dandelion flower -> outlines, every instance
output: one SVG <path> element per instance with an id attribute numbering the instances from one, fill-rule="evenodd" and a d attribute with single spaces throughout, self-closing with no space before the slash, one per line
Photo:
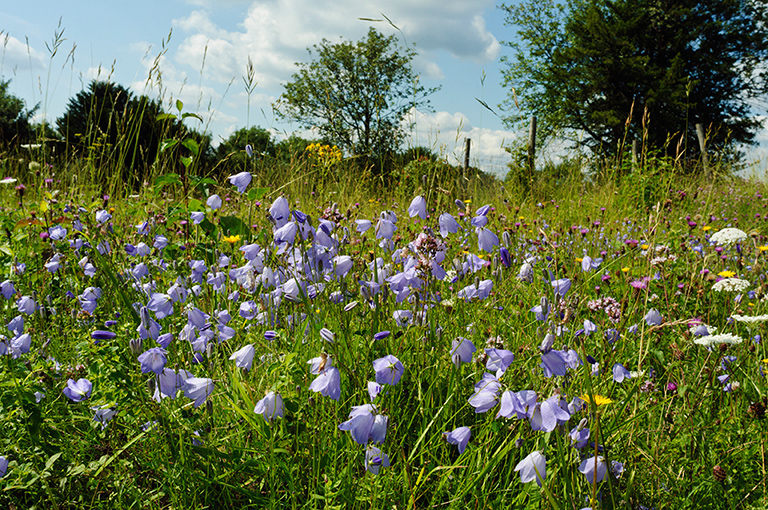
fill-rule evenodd
<path id="1" fill-rule="evenodd" d="M 613 403 L 613 400 L 603 396 L 595 394 L 591 397 L 585 394 L 579 397 L 586 402 L 592 403 L 594 401 L 595 405 L 599 407 L 603 405 Z"/>
<path id="2" fill-rule="evenodd" d="M 242 236 L 238 235 L 233 235 L 231 236 L 225 236 L 221 239 L 225 242 L 231 245 L 240 241 Z"/>
<path id="3" fill-rule="evenodd" d="M 710 237 L 710 242 L 711 242 L 717 245 L 729 245 L 743 241 L 747 239 L 747 234 L 738 228 L 730 228 L 725 228 L 717 232 Z"/>

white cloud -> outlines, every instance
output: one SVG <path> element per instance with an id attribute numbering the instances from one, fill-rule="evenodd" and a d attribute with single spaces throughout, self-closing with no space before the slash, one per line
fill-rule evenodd
<path id="1" fill-rule="evenodd" d="M 30 70 L 31 63 L 31 71 L 40 71 L 46 69 L 46 58 L 43 54 L 7 33 L 0 33 L 0 42 L 2 55 L 3 69 L 0 69 L 0 73 L 6 74 L 8 69 L 14 71 L 18 68 L 26 71 Z"/>
<path id="2" fill-rule="evenodd" d="M 470 124 L 466 117 L 460 112 L 453 113 L 442 111 L 431 113 L 415 112 L 411 111 L 408 121 L 415 126 L 414 131 L 407 141 L 410 146 L 422 146 L 428 148 L 453 164 L 462 164 L 464 158 L 465 138 L 470 138 L 470 164 L 487 172 L 499 175 L 505 174 L 510 157 L 504 148 L 518 136 L 514 132 L 477 127 Z"/>

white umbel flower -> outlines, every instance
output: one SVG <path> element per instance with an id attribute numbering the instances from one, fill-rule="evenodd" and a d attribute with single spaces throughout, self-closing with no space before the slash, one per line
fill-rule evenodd
<path id="1" fill-rule="evenodd" d="M 768 321 L 768 314 L 761 315 L 757 316 L 745 316 L 736 314 L 731 317 L 738 322 L 743 322 L 749 324 L 753 324 Z"/>
<path id="2" fill-rule="evenodd" d="M 747 234 L 743 231 L 739 229 L 730 227 L 722 229 L 711 236 L 709 241 L 717 245 L 728 245 L 741 242 L 747 239 Z"/>
<path id="3" fill-rule="evenodd" d="M 703 336 L 695 339 L 694 342 L 696 344 L 706 346 L 710 346 L 718 344 L 738 344 L 744 341 L 741 337 L 734 335 L 730 333 L 723 333 L 723 334 Z"/>
<path id="4" fill-rule="evenodd" d="M 750 283 L 749 281 L 737 278 L 725 278 L 718 281 L 713 284 L 712 290 L 718 292 L 724 291 L 731 292 L 740 292 L 750 287 Z"/>

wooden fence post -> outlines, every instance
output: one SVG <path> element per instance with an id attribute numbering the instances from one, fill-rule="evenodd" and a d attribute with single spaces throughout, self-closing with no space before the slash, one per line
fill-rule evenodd
<path id="1" fill-rule="evenodd" d="M 469 166 L 470 157 L 470 153 L 471 139 L 467 137 L 465 140 L 464 165 L 463 163 L 463 177 L 466 182 L 467 179 L 467 174 Z"/>
<path id="2" fill-rule="evenodd" d="M 532 116 L 530 120 L 529 134 L 528 147 L 528 156 L 529 178 L 529 182 L 531 190 L 533 185 L 533 179 L 535 168 L 536 137 L 536 116 Z"/>
<path id="3" fill-rule="evenodd" d="M 706 151 L 706 138 L 703 125 L 702 123 L 695 123 L 696 131 L 701 153 L 702 159 L 702 163 L 705 176 L 706 179 L 709 179 L 709 166 L 708 155 Z"/>

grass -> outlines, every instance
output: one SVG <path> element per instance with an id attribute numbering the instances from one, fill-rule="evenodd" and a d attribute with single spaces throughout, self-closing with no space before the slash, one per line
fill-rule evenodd
<path id="1" fill-rule="evenodd" d="M 0 483 L 0 500 L 7 508 L 215 508 L 223 506 L 262 508 L 468 508 L 765 508 L 766 358 L 764 324 L 732 321 L 733 315 L 765 315 L 765 202 L 763 184 L 733 179 L 671 187 L 672 179 L 641 180 L 637 175 L 600 185 L 573 180 L 524 195 L 495 181 L 444 181 L 428 173 L 408 178 L 410 192 L 355 177 L 342 160 L 322 165 L 299 158 L 286 166 L 253 166 L 254 180 L 243 195 L 214 178 L 194 178 L 186 196 L 178 176 L 154 175 L 139 191 L 115 189 L 107 200 L 100 185 L 65 167 L 32 166 L 16 157 L 6 159 L 4 173 L 19 180 L 5 184 L 0 262 L 14 291 L 2 300 L 4 324 L 21 315 L 24 330 L 5 331 L 0 384 L 0 453 L 10 464 Z M 143 370 L 137 355 L 158 345 L 152 337 L 138 343 L 142 311 L 154 293 L 165 294 L 176 282 L 188 296 L 167 317 L 149 314 L 172 338 L 164 367 L 210 380 L 213 390 L 199 408 L 183 391 L 157 402 L 152 397 L 159 378 Z M 383 444 L 358 444 L 340 427 L 354 407 L 372 403 L 387 422 Z M 308 215 L 314 234 L 281 247 L 274 243 L 277 198 Z M 327 355 L 341 376 L 339 400 L 309 390 L 314 378 L 307 361 Z M 375 380 L 373 361 L 393 354 L 405 367 L 401 380 L 371 400 L 367 382 Z M 695 344 L 691 328 L 698 321 L 743 338 L 743 343 L 710 347 Z M 571 363 L 562 376 L 544 374 L 541 345 L 546 332 L 555 335 L 551 356 L 569 352 Z M 547 459 L 544 484 L 522 483 L 516 466 L 536 450 Z M 503 392 L 535 391 L 538 405 L 503 418 Z M 484 204 L 491 204 L 485 227 L 500 240 L 485 252 L 470 221 Z M 269 391 L 281 394 L 285 416 L 268 420 L 253 409 Z M 712 284 L 724 270 L 750 282 L 742 294 L 712 291 Z M 375 226 L 383 210 L 395 212 L 397 229 L 389 243 L 375 237 Z M 716 247 L 707 239 L 729 225 L 749 235 L 737 245 Z M 477 347 L 471 362 L 453 365 L 452 341 L 465 337 Z M 76 403 L 62 393 L 69 379 L 91 381 L 91 396 Z M 485 366 L 491 347 L 509 351 L 515 358 L 503 373 Z M 464 453 L 445 441 L 444 432 L 467 425 L 472 433 Z M 365 468 L 366 452 L 375 445 L 391 464 L 374 474 Z M 256 353 L 251 370 L 236 367 L 230 355 L 249 343 Z M 597 454 L 609 469 L 599 484 L 582 473 Z M 500 386 L 496 396 L 474 392 L 484 373 L 496 374 Z M 453 214 L 463 229 L 444 238 L 438 233 L 441 213 Z M 429 218 L 409 217 L 408 206 L 415 196 L 425 197 Z M 192 306 L 207 315 L 205 328 L 185 329 Z M 353 266 L 343 278 L 335 274 L 334 257 L 351 256 Z M 93 312 L 83 311 L 88 287 L 102 289 Z M 569 279 L 571 290 L 557 298 L 549 279 Z M 576 448 L 571 437 L 580 425 L 590 431 L 585 446 Z M 117 412 L 104 426 L 93 418 L 102 406 Z M 240 247 L 257 242 L 259 255 L 248 264 Z M 551 312 L 541 321 L 531 311 L 545 297 Z M 31 315 L 18 311 L 22 295 L 38 304 Z M 215 192 L 223 198 L 223 208 L 213 212 L 205 202 Z M 633 373 L 619 384 L 612 375 L 618 363 Z M 462 300 L 487 282 L 493 283 L 489 295 Z M 569 418 L 545 424 L 554 404 Z M 142 257 L 125 248 L 144 242 L 152 253 Z M 476 412 L 474 405 L 486 397 L 497 402 L 486 412 Z M 524 262 L 532 264 L 532 281 L 516 277 Z M 97 330 L 113 331 L 116 337 L 96 342 L 90 335 Z M 238 281 L 229 270 L 245 267 L 256 270 Z M 594 269 L 582 270 L 584 256 L 603 260 Z M 449 274 L 442 280 L 432 274 L 432 259 Z M 372 220 L 373 228 L 360 234 L 355 220 Z M 57 253 L 62 261 L 55 273 L 45 267 Z M 660 324 L 644 320 L 651 308 L 660 312 Z M 65 238 L 52 240 L 55 225 L 67 229 Z M 158 234 L 169 240 L 162 250 L 152 247 Z M 205 211 L 205 221 L 194 225 L 192 211 Z M 104 210 L 113 216 L 99 225 L 95 212 Z M 190 262 L 202 261 L 207 269 L 195 275 Z M 222 329 L 218 313 L 226 310 L 232 318 Z M 597 328 L 592 334 L 579 333 L 587 320 Z M 616 304 L 612 316 L 601 308 L 610 299 Z M 332 344 L 320 335 L 323 328 L 335 333 Z M 413 317 L 404 323 L 394 318 L 404 311 Z M 136 227 L 148 221 L 147 236 Z M 612 401 L 597 407 L 598 395 Z M 23 197 L 13 188 L 26 184 Z"/>

